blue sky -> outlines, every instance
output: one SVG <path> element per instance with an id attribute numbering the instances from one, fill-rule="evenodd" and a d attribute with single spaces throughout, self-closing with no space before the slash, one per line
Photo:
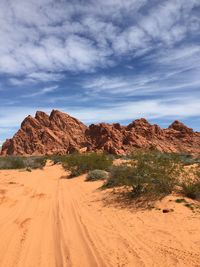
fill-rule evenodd
<path id="1" fill-rule="evenodd" d="M 0 112 L 0 138 L 1 142 L 12 135 L 18 129 L 23 118 L 29 114 L 34 115 L 36 110 L 42 110 L 48 112 L 55 108 L 68 113 L 88 124 L 102 121 L 127 123 L 137 118 L 144 117 L 153 123 L 157 123 L 165 128 L 177 118 L 200 132 L 200 0 L 125 0 L 95 0 L 86 1 L 76 0 L 72 1 L 60 0 L 0 0 L 0 95 L 1 99 Z"/>

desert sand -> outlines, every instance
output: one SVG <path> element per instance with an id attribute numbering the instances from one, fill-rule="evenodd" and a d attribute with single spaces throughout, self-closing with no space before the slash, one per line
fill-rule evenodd
<path id="1" fill-rule="evenodd" d="M 0 171 L 0 267 L 7 267 L 56 267 L 72 266 L 76 267 L 115 266 L 160 266 L 196 266 L 200 266 L 200 212 L 195 213 L 183 205 L 174 202 L 175 197 L 170 196 L 156 204 L 158 208 L 174 209 L 174 211 L 165 214 L 160 209 L 144 210 L 136 210 L 124 207 L 113 201 L 110 192 L 99 190 L 102 182 L 84 182 L 84 175 L 74 179 L 64 179 L 66 173 L 59 164 L 53 166 L 49 163 L 43 170 L 26 171 L 8 170 Z"/>

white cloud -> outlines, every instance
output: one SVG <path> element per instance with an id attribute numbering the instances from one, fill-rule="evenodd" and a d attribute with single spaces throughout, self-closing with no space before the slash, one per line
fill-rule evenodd
<path id="1" fill-rule="evenodd" d="M 12 1 L 2 0 L 0 4 L 0 21 L 1 27 L 0 32 L 1 36 L 0 51 L 0 72 L 12 75 L 22 75 L 29 76 L 33 73 L 42 72 L 83 71 L 92 71 L 98 67 L 105 67 L 116 61 L 118 57 L 129 52 L 131 56 L 138 56 L 160 45 L 162 41 L 165 45 L 170 46 L 181 40 L 191 31 L 196 27 L 196 32 L 199 24 L 198 17 L 191 15 L 191 9 L 198 5 L 198 1 L 193 0 L 189 1 L 184 0 L 166 1 L 151 7 L 145 16 L 141 15 L 140 9 L 145 7 L 148 1 L 125 0 L 92 1 L 83 4 L 79 1 L 70 2 L 49 0 L 33 1 L 18 0 Z M 73 18 L 79 14 L 79 19 L 75 20 Z"/>
<path id="2" fill-rule="evenodd" d="M 33 93 L 27 94 L 25 94 L 20 97 L 24 98 L 28 98 L 33 97 L 40 96 L 53 92 L 58 89 L 58 88 L 57 84 L 56 86 L 47 87 L 39 90 L 36 90 L 38 91 Z"/>
<path id="3" fill-rule="evenodd" d="M 167 62 L 168 59 L 166 54 L 166 58 L 160 58 L 156 59 L 157 68 L 154 72 L 149 70 L 142 73 L 136 74 L 116 76 L 97 76 L 82 82 L 81 84 L 88 94 L 92 94 L 97 96 L 102 94 L 107 95 L 111 95 L 120 97 L 137 96 L 147 96 L 159 94 L 171 93 L 176 94 L 182 91 L 182 97 L 187 93 L 189 88 L 194 90 L 199 91 L 200 82 L 198 78 L 200 74 L 200 68 L 189 69 L 191 68 L 188 65 L 189 60 L 184 61 L 181 57 L 182 64 L 178 63 L 178 59 L 174 59 L 175 65 L 179 64 L 181 65 L 177 68 L 171 67 L 171 64 Z M 171 62 L 173 62 L 173 57 L 171 57 Z M 163 69 L 163 64 L 165 66 Z"/>
<path id="4" fill-rule="evenodd" d="M 181 69 L 185 68 L 194 67 L 200 67 L 200 47 L 197 45 L 189 45 L 181 47 L 165 50 L 165 52 L 161 52 L 156 55 L 156 62 L 162 64 L 178 68 L 177 67 L 181 68 Z"/>
<path id="5" fill-rule="evenodd" d="M 200 116 L 200 101 L 192 97 L 189 102 L 187 98 L 183 101 L 174 101 L 166 103 L 162 101 L 158 100 L 150 100 L 134 102 L 128 102 L 121 104 L 115 106 L 110 108 L 109 107 L 99 108 L 85 108 L 81 109 L 81 113 L 79 110 L 71 110 L 71 114 L 76 117 L 80 119 L 86 123 L 96 122 L 103 122 L 101 121 L 109 122 L 130 121 L 134 120 L 138 118 L 144 117 L 148 119 L 165 119 L 163 118 L 180 119 L 187 118 L 191 116 Z"/>
<path id="6" fill-rule="evenodd" d="M 172 1 L 163 1 L 156 8 L 152 7 L 147 16 L 145 16 L 140 22 L 139 20 L 139 25 L 145 30 L 152 39 L 159 41 L 159 40 L 165 44 L 171 45 L 184 38 L 188 31 L 190 26 L 190 22 L 194 16 L 191 15 L 191 11 L 194 7 L 199 5 L 198 1 L 194 0 L 189 1 L 185 0 L 174 0 Z"/>
<path id="7" fill-rule="evenodd" d="M 9 81 L 11 84 L 16 86 L 32 84 L 39 82 L 47 82 L 58 81 L 64 78 L 64 74 L 54 73 L 38 72 L 34 72 L 27 75 L 26 78 L 17 78 L 19 77 L 14 78 L 10 78 Z"/>
<path id="8" fill-rule="evenodd" d="M 111 77 L 101 76 L 99 77 L 94 79 L 90 79 L 83 83 L 83 87 L 87 89 L 91 89 L 95 91 L 96 92 L 108 91 L 115 91 L 119 89 L 120 87 L 121 89 L 130 86 L 130 81 L 122 77 Z"/>

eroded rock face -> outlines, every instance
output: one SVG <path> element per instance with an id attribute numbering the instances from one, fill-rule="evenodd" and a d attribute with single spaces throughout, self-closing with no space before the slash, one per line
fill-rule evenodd
<path id="1" fill-rule="evenodd" d="M 200 153 L 200 133 L 194 131 L 178 121 L 173 122 L 167 129 L 162 129 L 157 125 L 152 125 L 144 118 L 134 121 L 127 126 L 123 126 L 118 123 L 112 124 L 105 123 L 93 124 L 88 127 L 76 119 L 68 115 L 57 110 L 53 110 L 49 117 L 45 112 L 37 111 L 35 117 L 28 116 L 24 120 L 19 131 L 14 135 L 12 139 L 9 139 L 3 144 L 1 154 L 4 155 L 35 155 L 58 154 L 64 154 L 71 153 L 75 151 L 104 151 L 115 154 L 123 154 L 128 153 L 137 148 L 156 148 L 161 151 L 168 152 L 179 152 Z"/>
<path id="2" fill-rule="evenodd" d="M 118 154 L 124 153 L 123 142 L 124 133 L 125 127 L 122 126 L 118 124 L 113 124 L 99 123 L 101 124 L 93 125 L 95 124 L 90 125 L 87 131 L 86 130 L 86 135 L 90 145 L 89 148 L 91 150 L 96 151 L 100 150 L 105 151 L 109 153 Z"/>
<path id="3" fill-rule="evenodd" d="M 34 155 L 57 154 L 65 154 L 77 151 L 81 148 L 85 146 L 87 142 L 85 136 L 85 132 L 88 127 L 76 119 L 66 114 L 56 110 L 53 110 L 49 116 L 43 112 L 37 112 L 34 118 L 30 116 L 26 117 L 24 121 L 22 122 L 20 130 L 15 134 L 13 138 L 8 140 L 3 144 L 1 154 L 4 155 Z"/>

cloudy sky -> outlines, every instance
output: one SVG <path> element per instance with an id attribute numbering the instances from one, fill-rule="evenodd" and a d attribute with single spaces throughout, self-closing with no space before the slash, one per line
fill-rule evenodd
<path id="1" fill-rule="evenodd" d="M 145 117 L 153 123 L 157 123 L 166 128 L 175 119 L 181 120 L 196 130 L 200 130 L 200 0 L 89 0 L 0 0 L 0 7 L 0 140 L 10 137 L 19 128 L 21 120 L 29 114 L 34 115 L 36 110 L 42 110 L 48 112 L 55 108 L 75 116 L 87 124 L 102 121 L 110 122 L 117 121 L 124 124 L 141 117 Z"/>

